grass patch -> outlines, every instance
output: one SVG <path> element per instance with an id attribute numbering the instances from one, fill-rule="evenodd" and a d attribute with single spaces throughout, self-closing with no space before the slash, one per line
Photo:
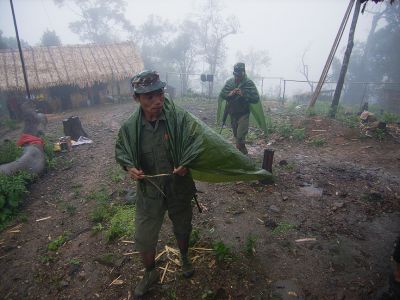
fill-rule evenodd
<path id="1" fill-rule="evenodd" d="M 296 228 L 294 227 L 296 226 L 287 222 L 280 222 L 277 227 L 276 227 L 272 230 L 272 234 L 275 236 L 277 236 L 285 234 L 292 229 Z"/>
<path id="2" fill-rule="evenodd" d="M 323 138 L 315 138 L 311 140 L 311 145 L 315 146 L 316 147 L 320 147 L 326 144 L 326 140 Z"/>
<path id="3" fill-rule="evenodd" d="M 101 204 L 97 206 L 96 206 L 94 210 L 91 212 L 90 217 L 93 223 L 100 223 L 109 221 L 115 212 L 114 206 L 113 208 L 112 206 L 105 204 Z"/>
<path id="4" fill-rule="evenodd" d="M 115 213 L 111 218 L 109 227 L 105 233 L 107 241 L 110 241 L 121 237 L 128 236 L 132 236 L 135 228 L 134 224 L 135 216 L 135 207 L 126 205 L 124 206 L 120 206 L 116 208 Z"/>
<path id="5" fill-rule="evenodd" d="M 78 259 L 76 258 L 72 258 L 68 260 L 68 264 L 73 265 L 80 265 L 81 263 L 82 262 Z"/>
<path id="6" fill-rule="evenodd" d="M 104 187 L 99 190 L 95 191 L 93 191 L 87 195 L 86 196 L 85 198 L 88 200 L 94 200 L 99 203 L 102 204 L 109 202 L 110 198 L 109 194 L 106 189 Z"/>
<path id="7" fill-rule="evenodd" d="M 0 125 L 5 127 L 9 129 L 10 130 L 14 130 L 20 127 L 19 126 L 19 125 L 17 120 L 15 120 L 7 118 L 7 119 L 1 121 Z"/>
<path id="8" fill-rule="evenodd" d="M 109 173 L 110 178 L 113 183 L 118 183 L 123 181 L 125 177 L 125 172 L 119 167 L 117 167 L 110 170 Z"/>

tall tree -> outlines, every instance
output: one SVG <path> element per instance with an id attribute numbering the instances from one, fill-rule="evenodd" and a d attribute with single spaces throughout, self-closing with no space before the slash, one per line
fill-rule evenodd
<path id="1" fill-rule="evenodd" d="M 161 73 L 167 70 L 169 66 L 168 62 L 164 61 L 163 57 L 165 48 L 166 46 L 176 34 L 176 29 L 174 25 L 167 20 L 157 15 L 149 15 L 145 22 L 136 29 L 131 31 L 131 39 L 134 40 L 140 49 L 145 68 L 150 69 L 157 69 Z"/>
<path id="2" fill-rule="evenodd" d="M 337 84 L 331 105 L 330 113 L 330 117 L 334 118 L 336 114 L 339 102 L 339 101 L 343 86 L 350 58 L 354 43 L 354 35 L 361 7 L 361 0 L 356 0 L 355 8 L 354 9 L 352 22 L 350 28 L 347 46 L 338 80 Z"/>
<path id="3" fill-rule="evenodd" d="M 239 29 L 239 22 L 236 17 L 232 16 L 225 18 L 222 17 L 222 8 L 216 0 L 207 0 L 202 8 L 198 17 L 198 22 L 200 25 L 199 37 L 201 42 L 202 54 L 208 66 L 208 73 L 216 75 L 219 67 L 223 65 L 226 55 L 225 39 L 229 36 L 237 33 Z M 209 87 L 209 97 L 212 93 L 213 89 L 213 82 Z"/>
<path id="4" fill-rule="evenodd" d="M 76 13 L 80 19 L 69 24 L 71 31 L 79 35 L 81 40 L 97 43 L 107 43 L 119 40 L 119 33 L 131 30 L 133 27 L 124 15 L 127 4 L 125 0 L 72 0 L 78 10 Z M 54 0 L 55 3 L 60 6 L 66 5 L 66 0 Z"/>
<path id="5" fill-rule="evenodd" d="M 370 31 L 365 43 L 355 43 L 348 69 L 346 77 L 346 82 L 400 82 L 400 70 L 398 67 L 400 64 L 400 58 L 398 54 L 398 49 L 400 49 L 400 2 L 398 1 L 391 5 L 387 2 L 380 11 L 374 13 Z M 367 85 L 353 84 L 347 84 L 344 89 L 343 97 L 343 101 L 354 104 L 359 102 L 365 96 Z M 371 95 L 379 93 L 379 89 L 375 88 L 368 93 Z"/>
<path id="6" fill-rule="evenodd" d="M 305 78 L 307 82 L 310 87 L 311 93 L 315 92 L 314 91 L 314 86 L 309 77 L 309 70 L 308 66 L 305 61 L 305 57 L 308 51 L 308 49 L 305 49 L 302 55 L 302 60 L 301 58 L 302 65 L 299 70 L 300 72 Z"/>
<path id="7" fill-rule="evenodd" d="M 246 73 L 247 73 L 252 77 L 256 77 L 261 75 L 261 72 L 263 68 L 267 68 L 270 64 L 270 58 L 268 52 L 264 50 L 256 50 L 252 48 L 251 48 L 246 52 L 244 52 L 238 51 L 236 56 L 237 56 L 238 61 L 243 61 L 246 65 Z"/>
<path id="8" fill-rule="evenodd" d="M 54 30 L 52 31 L 51 31 L 47 29 L 43 34 L 41 38 L 41 46 L 59 46 L 61 45 L 61 41 L 59 37 Z"/>
<path id="9" fill-rule="evenodd" d="M 196 60 L 198 53 L 198 45 L 199 41 L 196 34 L 199 30 L 198 25 L 194 22 L 189 20 L 185 20 L 179 27 L 178 35 L 169 43 L 166 45 L 165 54 L 166 59 L 172 62 L 173 65 L 178 71 L 181 75 L 182 89 L 183 94 L 186 94 L 188 87 L 189 74 L 193 72 L 195 68 Z"/>

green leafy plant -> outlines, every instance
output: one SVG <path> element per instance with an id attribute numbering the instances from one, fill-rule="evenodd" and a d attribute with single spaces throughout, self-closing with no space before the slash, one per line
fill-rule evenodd
<path id="1" fill-rule="evenodd" d="M 54 261 L 54 257 L 46 255 L 42 255 L 44 256 L 39 256 L 39 261 L 44 264 L 50 263 Z"/>
<path id="2" fill-rule="evenodd" d="M 51 241 L 50 242 L 48 245 L 48 250 L 56 252 L 67 240 L 67 234 L 63 233 L 65 234 L 63 234 L 59 236 L 55 239 Z"/>
<path id="3" fill-rule="evenodd" d="M 97 233 L 102 231 L 104 230 L 104 226 L 100 223 L 98 223 L 92 227 L 92 231 L 93 233 Z"/>
<path id="4" fill-rule="evenodd" d="M 0 164 L 3 164 L 11 162 L 15 160 L 20 157 L 23 151 L 23 148 L 16 145 L 15 142 L 8 141 L 4 141 L 0 146 Z"/>
<path id="5" fill-rule="evenodd" d="M 44 150 L 46 161 L 47 167 L 50 169 L 55 169 L 57 164 L 57 158 L 56 158 L 53 146 L 53 142 L 47 137 L 44 137 Z"/>
<path id="6" fill-rule="evenodd" d="M 383 140 L 385 138 L 385 134 L 386 134 L 384 129 L 376 128 L 374 132 L 375 139 L 376 137 L 379 140 Z"/>
<path id="7" fill-rule="evenodd" d="M 0 228 L 4 227 L 6 223 L 17 211 L 18 206 L 22 202 L 23 198 L 28 192 L 26 185 L 35 177 L 27 172 L 18 172 L 16 175 L 8 176 L 0 173 Z"/>
<path id="8" fill-rule="evenodd" d="M 218 241 L 213 244 L 213 249 L 215 257 L 218 262 L 229 261 L 231 261 L 233 258 L 232 252 L 230 248 L 223 243 L 222 241 Z"/>

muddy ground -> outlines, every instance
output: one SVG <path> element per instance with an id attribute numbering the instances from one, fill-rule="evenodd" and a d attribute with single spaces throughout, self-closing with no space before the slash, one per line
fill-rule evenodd
<path id="1" fill-rule="evenodd" d="M 400 233 L 400 145 L 388 136 L 381 140 L 363 137 L 357 128 L 349 128 L 336 121 L 316 116 L 288 115 L 280 108 L 271 111 L 272 119 L 288 118 L 295 127 L 306 127 L 306 138 L 300 141 L 272 134 L 267 141 L 250 132 L 249 156 L 261 165 L 263 150 L 269 148 L 275 151 L 273 170 L 276 180 L 273 185 L 263 185 L 257 182 L 242 182 L 217 184 L 197 183 L 199 199 L 204 211 L 200 214 L 194 206 L 194 228 L 200 238 L 191 251 L 196 272 L 192 279 L 183 279 L 175 265 L 173 250 L 163 254 L 157 264 L 163 279 L 144 299 L 375 299 L 380 290 L 384 289 L 393 265 L 390 258 L 395 239 Z M 114 160 L 114 143 L 119 126 L 137 106 L 132 103 L 101 106 L 49 116 L 48 136 L 53 139 L 63 135 L 62 120 L 73 115 L 78 116 L 94 143 L 76 147 L 71 152 L 58 154 L 57 165 L 33 183 L 19 215 L 0 235 L 0 294 L 2 299 L 132 299 L 132 289 L 144 272 L 130 236 L 110 242 L 106 241 L 103 228 L 98 228 L 90 216 L 97 203 L 87 195 L 100 190 L 105 191 L 113 203 L 122 203 L 127 190 L 135 187 L 129 179 L 115 180 L 118 168 Z M 181 105 L 191 111 L 209 125 L 214 126 L 216 106 L 214 101 L 180 101 Z M 157 252 L 162 253 L 166 246 L 176 248 L 168 218 L 165 220 Z M 217 261 L 213 251 L 208 250 L 219 240 L 233 253 L 223 261 Z M 56 252 L 48 250 L 49 242 L 64 234 L 68 237 Z M 5 133 L 4 138 L 16 138 L 21 130 Z"/>

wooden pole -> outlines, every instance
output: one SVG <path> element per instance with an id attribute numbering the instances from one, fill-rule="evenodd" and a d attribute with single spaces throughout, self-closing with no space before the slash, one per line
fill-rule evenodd
<path id="1" fill-rule="evenodd" d="M 353 6 L 355 1 L 356 0 L 350 0 L 350 2 L 346 11 L 343 19 L 341 24 L 334 42 L 327 60 L 316 88 L 310 100 L 308 108 L 309 108 L 313 107 L 316 101 L 321 90 L 327 75 L 335 54 L 338 46 L 339 44 L 345 28 L 349 17 Z"/>
<path id="2" fill-rule="evenodd" d="M 12 12 L 14 25 L 15 29 L 17 42 L 20 56 L 23 73 L 25 83 L 26 91 L 28 99 L 31 99 L 31 97 L 28 82 L 23 55 L 19 37 L 19 35 L 16 20 L 14 8 L 12 0 L 10 0 L 10 4 Z"/>
<path id="3" fill-rule="evenodd" d="M 361 2 L 360 0 L 357 0 L 353 15 L 353 17 L 349 33 L 348 42 L 344 57 L 337 85 L 335 91 L 333 99 L 331 105 L 330 114 L 329 114 L 331 118 L 334 118 L 336 114 L 345 78 L 347 71 L 350 58 L 354 43 L 354 35 L 359 15 L 360 12 Z"/>

